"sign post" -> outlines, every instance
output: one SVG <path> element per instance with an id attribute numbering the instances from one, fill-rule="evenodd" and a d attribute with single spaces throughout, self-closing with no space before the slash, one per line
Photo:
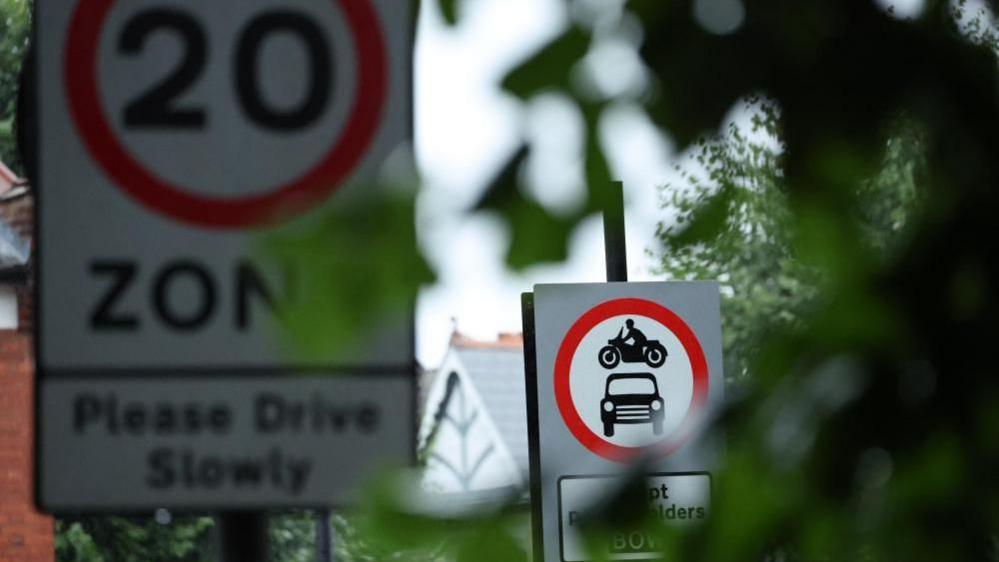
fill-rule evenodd
<path id="1" fill-rule="evenodd" d="M 711 472 L 721 452 L 720 442 L 703 433 L 706 419 L 723 398 L 719 294 L 715 283 L 626 283 L 622 205 L 605 214 L 608 280 L 607 284 L 539 285 L 523 298 L 534 552 L 536 561 L 580 562 L 591 559 L 579 530 L 587 512 L 621 485 L 628 467 L 642 461 L 649 510 L 665 523 L 690 524 L 707 517 L 710 510 Z M 636 532 L 613 537 L 597 555 L 610 560 L 655 558 L 660 554 L 650 538 Z"/>
<path id="2" fill-rule="evenodd" d="M 289 355 L 280 318 L 281 301 L 295 299 L 300 273 L 268 261 L 256 252 L 260 238 L 317 222 L 328 213 L 350 209 L 381 195 L 371 187 L 387 157 L 408 147 L 412 138 L 411 69 L 414 16 L 410 2 L 395 0 L 197 1 L 37 0 L 36 14 L 37 189 L 37 504 L 50 513 L 143 513 L 160 507 L 234 513 L 222 527 L 233 556 L 249 556 L 247 533 L 262 535 L 264 509 L 352 504 L 358 482 L 377 466 L 410 464 L 414 456 L 415 369 L 412 310 L 374 322 L 361 343 L 331 350 L 329 359 L 307 361 Z M 373 286 L 364 273 L 343 269 L 344 286 Z"/>
<path id="3" fill-rule="evenodd" d="M 623 182 L 613 182 L 612 187 L 613 193 L 609 200 L 609 204 L 603 215 L 605 250 L 605 258 L 607 274 L 607 282 L 628 282 L 627 266 L 626 235 L 624 212 Z"/>

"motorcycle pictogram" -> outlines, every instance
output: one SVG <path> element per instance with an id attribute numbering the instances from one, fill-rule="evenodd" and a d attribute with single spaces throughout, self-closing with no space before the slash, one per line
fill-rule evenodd
<path id="1" fill-rule="evenodd" d="M 633 363 L 645 362 L 650 368 L 657 368 L 663 365 L 667 356 L 667 352 L 664 346 L 657 340 L 648 340 L 641 331 L 634 327 L 634 321 L 630 319 L 626 321 L 626 327 L 621 329 L 616 337 L 608 341 L 608 345 L 601 348 L 598 354 L 598 360 L 601 366 L 607 369 L 614 369 L 620 362 Z M 633 343 L 629 344 L 630 339 Z"/>

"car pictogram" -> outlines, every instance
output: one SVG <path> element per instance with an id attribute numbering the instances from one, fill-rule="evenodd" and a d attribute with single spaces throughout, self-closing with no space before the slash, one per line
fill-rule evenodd
<path id="1" fill-rule="evenodd" d="M 655 375 L 648 373 L 618 373 L 609 375 L 606 381 L 605 394 L 600 406 L 604 437 L 613 437 L 616 424 L 636 424 L 651 423 L 654 435 L 659 435 L 663 432 L 664 402 L 660 395 Z"/>

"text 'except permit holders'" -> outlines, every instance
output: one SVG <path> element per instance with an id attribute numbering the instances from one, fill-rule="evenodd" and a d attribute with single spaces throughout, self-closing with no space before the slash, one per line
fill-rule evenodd
<path id="1" fill-rule="evenodd" d="M 694 524 L 707 518 L 709 513 L 711 490 L 711 481 L 709 473 L 653 474 L 646 479 L 644 499 L 651 518 L 667 525 L 685 525 Z M 590 560 L 592 553 L 587 549 L 579 528 L 587 510 L 602 498 L 606 498 L 620 482 L 620 477 L 604 476 L 569 476 L 559 479 L 559 501 L 561 554 L 563 562 L 579 562 Z M 656 537 L 639 530 L 633 532 L 621 531 L 612 534 L 600 555 L 607 560 L 636 560 L 657 558 L 660 554 Z"/>

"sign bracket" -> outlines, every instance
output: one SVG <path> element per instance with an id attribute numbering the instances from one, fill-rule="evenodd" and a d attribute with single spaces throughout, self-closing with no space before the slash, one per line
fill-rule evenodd
<path id="1" fill-rule="evenodd" d="M 538 405 L 535 332 L 534 319 L 534 293 L 526 292 L 521 295 L 525 368 L 525 384 L 527 415 L 529 459 L 529 487 L 531 502 L 531 519 L 533 555 L 532 560 L 539 562 L 544 562 L 544 558 L 541 497 L 542 493 L 539 434 L 538 429 Z"/>

